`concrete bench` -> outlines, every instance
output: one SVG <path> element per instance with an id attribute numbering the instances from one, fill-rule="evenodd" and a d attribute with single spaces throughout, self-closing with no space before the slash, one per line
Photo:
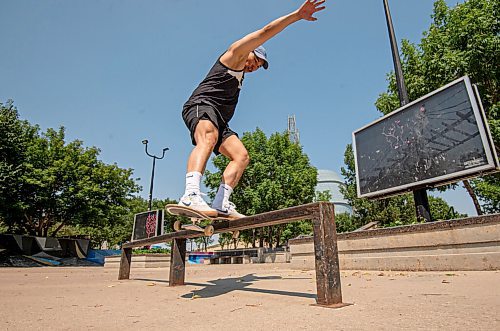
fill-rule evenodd
<path id="1" fill-rule="evenodd" d="M 250 256 L 246 255 L 241 255 L 239 256 L 221 256 L 211 257 L 208 264 L 247 264 L 251 263 L 251 259 Z"/>

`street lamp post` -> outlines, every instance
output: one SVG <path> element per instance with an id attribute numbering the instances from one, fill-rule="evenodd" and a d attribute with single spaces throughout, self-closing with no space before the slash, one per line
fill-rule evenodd
<path id="1" fill-rule="evenodd" d="M 147 141 L 146 139 L 141 142 L 145 145 L 145 151 L 148 156 L 152 158 L 153 158 L 152 172 L 151 177 L 150 187 L 149 196 L 148 207 L 148 211 L 151 211 L 152 207 L 152 201 L 153 185 L 154 181 L 155 163 L 156 159 L 160 160 L 164 158 L 165 154 L 165 152 L 169 150 L 169 148 L 164 148 L 162 151 L 162 156 L 160 157 L 153 155 L 151 155 L 148 151 L 148 139 Z"/>
<path id="2" fill-rule="evenodd" d="M 396 79 L 399 97 L 401 107 L 409 103 L 409 98 L 405 84 L 399 54 L 397 43 L 395 35 L 391 16 L 388 3 L 388 0 L 383 0 L 385 12 L 391 47 Z M 425 221 L 430 222 L 431 220 L 430 208 L 426 191 L 425 189 L 418 189 L 413 190 L 417 219 L 425 218 Z"/>

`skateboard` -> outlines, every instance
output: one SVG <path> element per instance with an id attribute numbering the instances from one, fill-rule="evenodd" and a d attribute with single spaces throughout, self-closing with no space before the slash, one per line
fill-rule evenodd
<path id="1" fill-rule="evenodd" d="M 221 220 L 232 220 L 226 217 L 217 217 L 219 216 L 212 217 L 205 214 L 201 212 L 188 207 L 182 206 L 175 204 L 168 204 L 164 207 L 171 215 L 190 217 L 192 224 L 182 224 L 181 221 L 175 221 L 173 227 L 175 231 L 179 231 L 183 229 L 192 230 L 200 232 L 203 232 L 206 236 L 210 236 L 214 234 L 214 228 L 212 224 L 213 222 Z M 204 220 L 208 220 L 210 224 L 203 227 L 197 224 Z M 232 231 L 233 240 L 239 237 L 239 231 Z"/>

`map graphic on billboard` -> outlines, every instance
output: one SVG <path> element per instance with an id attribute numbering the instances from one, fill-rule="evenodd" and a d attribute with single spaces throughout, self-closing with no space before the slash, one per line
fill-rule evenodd
<path id="1" fill-rule="evenodd" d="M 132 241 L 142 239 L 153 237 L 160 235 L 164 233 L 163 222 L 163 210 L 154 210 L 150 211 L 141 213 L 135 215 L 134 220 L 134 225 L 132 237 Z"/>
<path id="2" fill-rule="evenodd" d="M 358 191 L 359 197 L 376 197 L 392 195 L 418 188 L 437 186 L 481 173 L 487 173 L 499 168 L 498 161 L 489 131 L 484 120 L 485 116 L 480 103 L 479 96 L 467 77 L 463 77 L 391 113 L 353 133 Z"/>

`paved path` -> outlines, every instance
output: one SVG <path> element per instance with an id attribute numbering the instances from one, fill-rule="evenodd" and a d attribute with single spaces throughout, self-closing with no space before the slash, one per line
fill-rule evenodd
<path id="1" fill-rule="evenodd" d="M 88 267 L 0 268 L 0 330 L 252 330 L 500 330 L 500 272 L 435 272 L 431 273 L 342 271 L 343 301 L 354 304 L 340 309 L 328 309 L 315 306 L 315 280 L 313 271 L 290 270 L 286 264 L 245 265 L 212 265 L 188 266 L 186 276 L 187 286 L 168 287 L 168 269 L 132 269 L 130 281 L 117 281 L 118 269 Z"/>

